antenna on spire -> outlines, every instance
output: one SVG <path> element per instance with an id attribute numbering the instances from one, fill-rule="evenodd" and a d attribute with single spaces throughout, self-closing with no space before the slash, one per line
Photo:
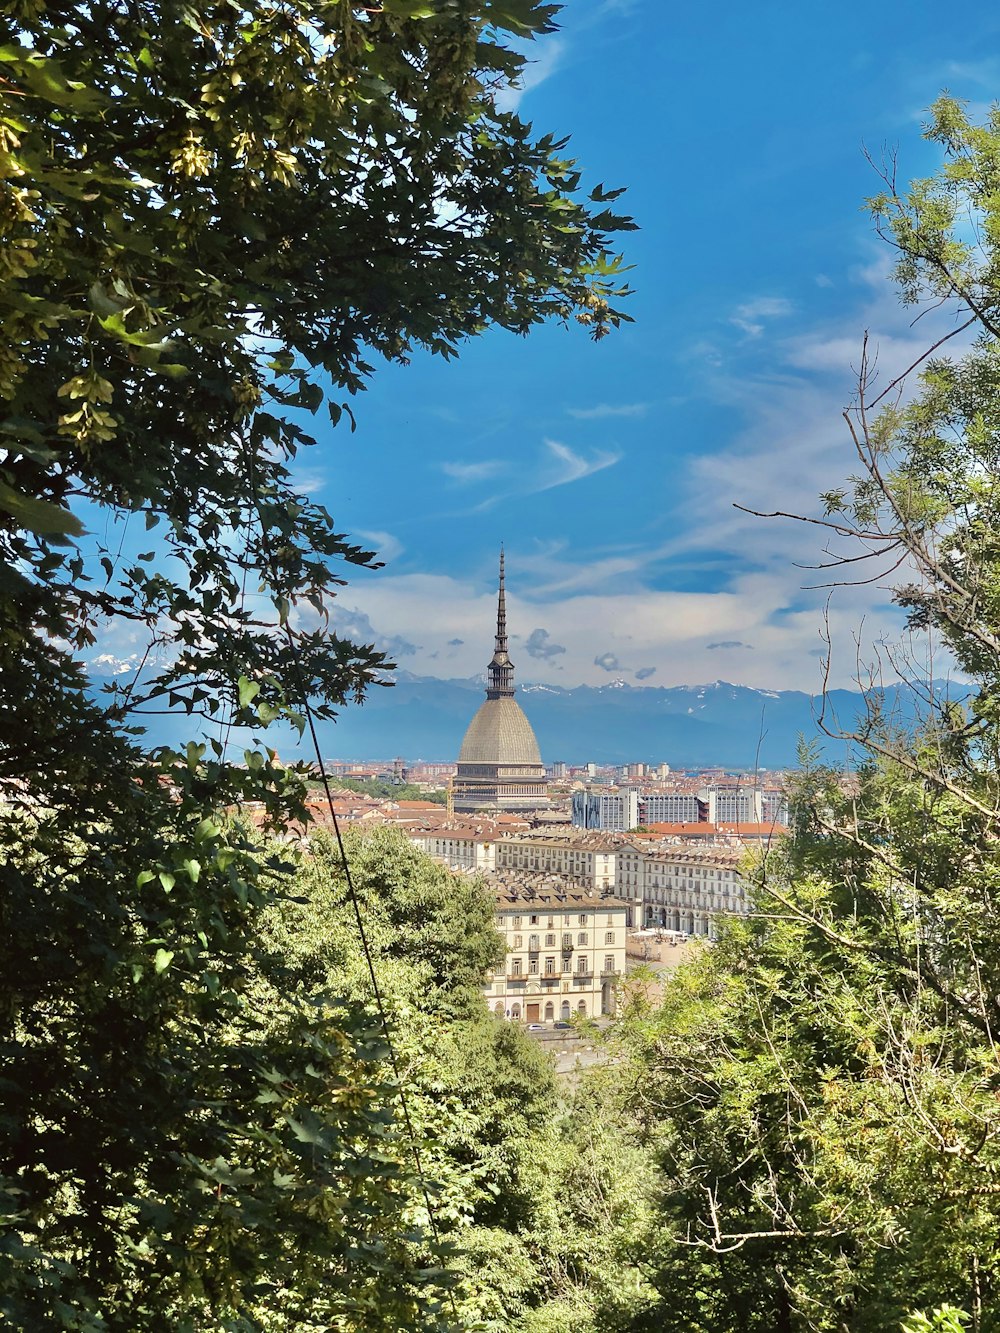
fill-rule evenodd
<path id="1" fill-rule="evenodd" d="M 499 567 L 499 583 L 495 650 L 488 668 L 487 698 L 511 697 L 514 693 L 513 674 L 513 666 L 508 655 L 505 595 L 505 557 L 504 548 L 501 543 Z"/>
<path id="2" fill-rule="evenodd" d="M 501 544 L 499 567 L 499 583 L 498 606 L 496 640 L 496 652 L 507 652 L 507 643 L 505 593 L 505 557 L 503 544 Z"/>

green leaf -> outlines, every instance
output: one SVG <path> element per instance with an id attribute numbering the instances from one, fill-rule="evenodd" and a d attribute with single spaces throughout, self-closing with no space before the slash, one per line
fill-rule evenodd
<path id="1" fill-rule="evenodd" d="M 260 685 L 252 681 L 246 676 L 240 676 L 238 683 L 238 692 L 239 706 L 241 708 L 247 708 L 260 691 Z"/>
<path id="2" fill-rule="evenodd" d="M 162 973 L 171 963 L 175 954 L 171 951 L 159 948 L 154 957 L 154 967 L 157 974 Z"/>
<path id="3" fill-rule="evenodd" d="M 27 496 L 0 480 L 0 509 L 14 517 L 19 527 L 43 536 L 83 536 L 85 531 L 79 519 L 68 510 L 52 502 Z"/>

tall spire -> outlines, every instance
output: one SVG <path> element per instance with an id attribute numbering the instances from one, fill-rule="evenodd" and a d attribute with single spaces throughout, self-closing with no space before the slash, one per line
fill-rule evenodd
<path id="1" fill-rule="evenodd" d="M 505 557 L 504 548 L 501 544 L 499 571 L 499 583 L 498 606 L 496 640 L 495 648 L 497 652 L 507 653 L 506 613 L 505 600 Z"/>
<path id="2" fill-rule="evenodd" d="M 487 698 L 494 699 L 505 697 L 512 697 L 515 691 L 513 681 L 514 666 L 508 657 L 505 594 L 505 558 L 503 545 L 501 547 L 499 569 L 499 586 L 495 650 L 488 668 Z"/>

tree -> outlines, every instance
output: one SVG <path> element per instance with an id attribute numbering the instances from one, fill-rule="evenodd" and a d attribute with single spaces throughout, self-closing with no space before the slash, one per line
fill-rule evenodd
<path id="1" fill-rule="evenodd" d="M 905 375 L 883 386 L 866 354 L 856 402 L 845 415 L 859 471 L 849 486 L 825 496 L 820 522 L 832 540 L 824 563 L 832 579 L 896 577 L 896 599 L 938 651 L 943 643 L 969 682 L 956 699 L 916 677 L 923 722 L 907 733 L 886 713 L 873 679 L 867 714 L 849 734 L 863 758 L 852 789 L 808 754 L 794 797 L 793 835 L 756 870 L 755 912 L 685 972 L 658 1015 L 627 1018 L 623 1032 L 635 1059 L 635 1106 L 660 1157 L 662 1194 L 655 1260 L 660 1298 L 634 1328 L 858 1330 L 873 1328 L 1000 1327 L 998 1030 L 1000 995 L 998 918 L 1000 775 L 997 503 L 1000 495 L 1000 199 L 996 187 L 1000 116 L 975 126 L 956 102 L 943 98 L 934 108 L 928 135 L 945 150 L 939 174 L 901 192 L 890 171 L 872 208 L 878 227 L 899 251 L 897 274 L 905 301 L 952 307 L 947 331 Z M 963 332 L 972 345 L 954 360 L 946 356 L 948 340 Z"/>
<path id="2" fill-rule="evenodd" d="M 301 1242 L 303 1275 L 342 1270 L 356 1240 L 356 1292 L 371 1293 L 364 1274 L 390 1273 L 382 1300 L 339 1311 L 359 1327 L 400 1327 L 439 1319 L 438 1293 L 422 1283 L 416 1251 L 387 1223 L 401 1178 L 366 1162 L 339 1233 L 324 1224 L 342 1131 L 363 1138 L 384 1113 L 384 1068 L 372 1068 L 369 1019 L 348 1012 L 307 1062 L 292 1024 L 251 1037 L 243 998 L 264 907 L 289 892 L 288 869 L 241 826 L 217 817 L 222 808 L 255 799 L 275 823 L 304 815 L 304 774 L 280 766 L 260 742 L 229 763 L 229 727 L 333 713 L 384 675 L 384 655 L 333 635 L 326 615 L 343 567 L 374 564 L 323 508 L 296 494 L 288 467 L 310 440 L 301 420 L 325 407 L 335 424 L 354 419 L 345 399 L 363 388 L 377 358 L 404 361 L 417 346 L 447 357 L 491 323 L 522 334 L 542 318 L 578 319 L 598 337 L 619 321 L 620 263 L 606 254 L 608 236 L 628 224 L 604 206 L 614 191 L 579 199 L 580 176 L 558 142 L 497 109 L 496 97 L 524 64 L 507 43 L 549 32 L 554 10 L 527 0 L 386 0 L 380 7 L 332 0 L 249 5 L 112 0 L 44 5 L 26 0 L 0 17 L 0 394 L 5 404 L 0 489 L 0 751 L 2 879 L 0 906 L 0 1027 L 5 1079 L 0 1125 L 0 1192 L 7 1229 L 0 1307 L 14 1327 L 122 1328 L 164 1320 L 245 1327 L 274 1266 L 289 1276 L 280 1228 Z M 96 698 L 79 658 L 111 624 L 145 637 L 140 670 L 109 698 Z M 149 756 L 136 732 L 145 713 L 170 707 L 220 727 L 213 740 Z M 278 1173 L 250 1178 L 229 1170 L 252 1140 Z M 320 1129 L 265 1096 L 270 1086 L 325 1119 Z M 333 1088 L 358 1095 L 345 1120 Z M 312 1068 L 342 1080 L 318 1086 Z M 101 535 L 118 522 L 121 545 Z"/>

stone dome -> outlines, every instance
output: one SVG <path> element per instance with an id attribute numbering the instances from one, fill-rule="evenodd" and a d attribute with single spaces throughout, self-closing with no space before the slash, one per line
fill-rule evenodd
<path id="1" fill-rule="evenodd" d="M 476 712 L 464 736 L 459 757 L 459 764 L 482 764 L 521 767 L 527 765 L 534 767 L 542 765 L 539 746 L 531 725 L 521 708 L 512 697 L 487 698 Z"/>

